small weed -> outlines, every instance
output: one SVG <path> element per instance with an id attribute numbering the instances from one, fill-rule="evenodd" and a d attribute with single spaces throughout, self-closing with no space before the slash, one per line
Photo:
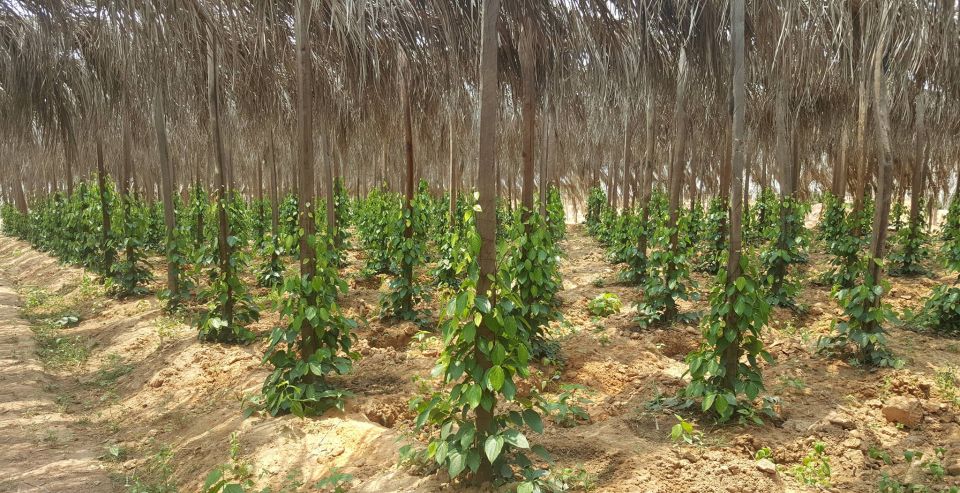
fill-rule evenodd
<path id="1" fill-rule="evenodd" d="M 799 336 L 803 344 L 809 344 L 813 339 L 813 335 L 811 331 L 808 327 L 796 327 L 792 322 L 788 322 L 778 328 L 780 331 L 787 335 L 794 336 Z"/>
<path id="2" fill-rule="evenodd" d="M 792 475 L 800 482 L 806 485 L 828 487 L 830 484 L 831 470 L 829 459 L 825 454 L 825 444 L 821 442 L 815 442 L 813 448 L 802 460 L 801 464 L 794 467 L 791 471 Z"/>
<path id="3" fill-rule="evenodd" d="M 875 460 L 881 460 L 887 465 L 892 465 L 892 460 L 890 456 L 886 451 L 872 447 L 868 448 L 868 457 Z"/>
<path id="4" fill-rule="evenodd" d="M 159 346 L 163 347 L 168 340 L 177 333 L 177 330 L 183 325 L 183 320 L 177 317 L 169 316 L 159 316 L 154 323 L 160 342 Z"/>
<path id="5" fill-rule="evenodd" d="M 119 378 L 130 373 L 134 369 L 133 365 L 125 363 L 119 355 L 112 353 L 107 356 L 107 360 L 104 365 L 97 371 L 96 378 L 94 382 L 98 387 L 105 389 L 114 387 Z"/>
<path id="6" fill-rule="evenodd" d="M 428 331 L 420 330 L 414 335 L 409 343 L 411 347 L 415 347 L 421 351 L 426 351 L 432 345 L 438 342 L 439 338 L 434 334 Z"/>
<path id="7" fill-rule="evenodd" d="M 275 491 L 269 487 L 263 489 L 260 493 L 298 493 L 304 485 L 304 483 L 301 478 L 301 471 L 297 470 L 289 471 L 279 489 Z"/>
<path id="8" fill-rule="evenodd" d="M 81 317 L 77 314 L 82 303 L 68 303 L 64 297 L 47 291 L 41 288 L 30 288 L 20 293 L 25 302 L 22 315 L 31 322 L 38 348 L 38 356 L 45 366 L 56 369 L 77 368 L 85 362 L 89 354 L 88 349 L 81 338 L 77 336 L 62 335 L 61 329 L 74 326 L 79 323 Z"/>
<path id="9" fill-rule="evenodd" d="M 63 394 L 59 394 L 55 399 L 55 403 L 57 407 L 57 412 L 64 414 L 70 414 L 70 408 L 72 405 L 77 403 L 77 401 L 74 397 Z"/>
<path id="10" fill-rule="evenodd" d="M 322 491 L 329 491 L 335 493 L 342 493 L 347 490 L 344 488 L 354 479 L 352 475 L 340 472 L 338 468 L 333 467 L 327 475 L 316 483 L 313 488 Z"/>
<path id="11" fill-rule="evenodd" d="M 128 450 L 120 444 L 114 444 L 106 447 L 105 453 L 99 457 L 100 460 L 108 462 L 122 462 L 126 460 L 128 456 Z"/>
<path id="12" fill-rule="evenodd" d="M 73 369 L 78 368 L 86 361 L 90 352 L 79 336 L 73 336 L 61 335 L 61 328 L 51 321 L 31 327 L 34 333 L 38 348 L 37 352 L 40 359 L 48 368 L 59 369 L 69 368 Z"/>
<path id="13" fill-rule="evenodd" d="M 619 313 L 622 307 L 622 303 L 617 295 L 613 293 L 602 293 L 591 300 L 588 304 L 588 309 L 591 314 L 601 317 L 606 317 L 615 313 Z"/>
<path id="14" fill-rule="evenodd" d="M 932 493 L 936 492 L 949 493 L 960 493 L 960 488 L 954 486 L 944 489 L 936 489 L 920 483 L 910 482 L 903 482 L 883 472 L 878 483 L 878 492 L 883 493 Z M 924 471 L 936 482 L 941 482 L 945 478 L 946 472 L 942 463 L 947 451 L 943 448 L 939 447 L 935 449 L 935 458 L 919 463 L 920 469 Z M 904 457 L 909 465 L 916 461 L 921 461 L 924 455 L 922 452 L 911 450 L 904 450 Z M 890 464 L 886 458 L 885 463 Z"/>
<path id="15" fill-rule="evenodd" d="M 791 377 L 781 376 L 779 380 L 782 387 L 785 388 L 790 388 L 799 391 L 805 390 L 806 386 L 804 380 L 798 377 Z"/>
<path id="16" fill-rule="evenodd" d="M 956 375 L 956 369 L 952 367 L 942 369 L 938 370 L 935 376 L 935 384 L 938 391 L 944 400 L 956 407 L 960 407 L 960 389 L 957 388 L 960 381 Z"/>
<path id="17" fill-rule="evenodd" d="M 134 473 L 123 478 L 123 485 L 127 493 L 176 493 L 177 489 L 173 479 L 173 472 L 171 462 L 173 454 L 169 446 L 164 445 L 152 456 L 142 468 L 138 468 Z"/>
<path id="18" fill-rule="evenodd" d="M 207 475 L 203 489 L 204 493 L 241 493 L 253 486 L 252 473 L 252 466 L 240 458 L 241 450 L 238 433 L 234 432 L 230 437 L 229 462 L 218 466 Z"/>
<path id="19" fill-rule="evenodd" d="M 568 467 L 552 472 L 553 479 L 548 483 L 554 487 L 553 491 L 581 491 L 588 492 L 594 490 L 597 486 L 597 476 L 589 472 L 582 465 L 578 465 L 572 468 Z"/>
<path id="20" fill-rule="evenodd" d="M 104 285 L 97 282 L 94 278 L 84 274 L 77 289 L 77 293 L 78 297 L 84 300 L 88 300 L 97 298 L 101 298 L 106 295 L 106 291 Z"/>
<path id="21" fill-rule="evenodd" d="M 911 450 L 908 449 L 903 452 L 904 459 L 909 463 L 912 463 L 914 459 L 922 459 L 923 456 L 923 452 Z"/>
<path id="22" fill-rule="evenodd" d="M 550 401 L 542 399 L 539 405 L 544 412 L 553 422 L 562 427 L 570 427 L 577 426 L 581 421 L 589 421 L 589 415 L 583 407 L 581 407 L 593 402 L 584 395 L 590 392 L 584 386 L 572 384 L 563 384 L 561 387 L 561 392 L 558 396 L 556 401 Z"/>
<path id="23" fill-rule="evenodd" d="M 670 438 L 675 442 L 683 442 L 690 445 L 702 445 L 703 433 L 695 428 L 695 424 L 687 421 L 679 415 L 675 415 L 675 418 L 679 421 L 671 428 Z"/>
<path id="24" fill-rule="evenodd" d="M 42 442 L 51 446 L 54 446 L 60 442 L 60 437 L 55 430 L 47 429 L 41 438 Z"/>
<path id="25" fill-rule="evenodd" d="M 772 450 L 768 447 L 763 447 L 754 454 L 755 460 L 768 459 L 772 460 L 773 455 Z"/>

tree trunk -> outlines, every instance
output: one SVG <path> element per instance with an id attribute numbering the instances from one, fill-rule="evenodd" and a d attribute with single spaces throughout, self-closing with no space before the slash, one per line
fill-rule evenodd
<path id="1" fill-rule="evenodd" d="M 648 228 L 649 218 L 649 203 L 653 189 L 653 166 L 652 162 L 654 149 L 653 120 L 654 116 L 652 80 L 649 75 L 649 69 L 645 63 L 644 67 L 645 98 L 645 132 L 644 136 L 645 142 L 643 166 L 643 182 L 640 203 L 642 211 L 642 222 L 645 231 L 639 235 L 638 249 L 645 258 L 647 254 L 648 238 L 652 228 Z"/>
<path id="2" fill-rule="evenodd" d="M 165 111 L 166 99 L 164 81 L 160 79 L 154 103 L 154 125 L 156 133 L 161 180 L 164 221 L 166 229 L 166 251 L 168 259 L 167 268 L 167 289 L 170 295 L 171 308 L 175 307 L 178 300 L 178 265 L 172 257 L 177 254 L 175 245 L 176 223 L 174 195 L 175 186 L 172 166 L 168 149 L 167 135 L 165 125 Z"/>
<path id="3" fill-rule="evenodd" d="M 230 235 L 227 213 L 227 168 L 223 142 L 221 132 L 220 114 L 219 69 L 217 41 L 213 34 L 212 29 L 208 28 L 208 49 L 207 53 L 208 71 L 208 85 L 207 89 L 210 130 L 216 165 L 216 183 L 217 189 L 216 198 L 218 205 L 218 252 L 221 275 L 225 280 L 229 279 L 231 272 L 231 249 L 228 243 Z M 226 282 L 227 287 L 226 298 L 222 308 L 222 314 L 227 326 L 232 328 L 235 302 L 231 284 Z"/>
<path id="4" fill-rule="evenodd" d="M 536 127 L 535 103 L 536 99 L 536 77 L 535 40 L 531 18 L 528 14 L 524 19 L 523 32 L 521 33 L 520 48 L 522 83 L 521 148 L 522 156 L 522 175 L 523 181 L 521 195 L 521 211 L 522 219 L 528 232 L 530 227 L 528 222 L 533 212 L 534 202 L 535 155 Z"/>
<path id="5" fill-rule="evenodd" d="M 316 274 L 316 253 L 313 243 L 316 236 L 315 209 L 313 193 L 314 169 L 312 82 L 312 57 L 310 34 L 311 0 L 297 0 L 295 10 L 296 63 L 297 67 L 296 80 L 299 99 L 297 107 L 297 122 L 299 189 L 298 214 L 300 227 L 303 231 L 300 241 L 300 265 L 301 275 L 305 282 L 311 282 Z M 318 342 L 313 324 L 305 319 L 301 329 L 301 360 L 308 360 L 318 349 Z M 307 306 L 315 306 L 317 295 L 312 290 L 305 295 Z"/>
<path id="6" fill-rule="evenodd" d="M 457 219 L 457 205 L 459 182 L 458 170 L 455 161 L 454 138 L 454 113 L 451 107 L 448 111 L 448 123 L 447 127 L 448 131 L 449 169 L 448 185 L 449 193 L 449 209 L 451 221 L 451 225 L 456 223 Z"/>
<path id="7" fill-rule="evenodd" d="M 16 171 L 16 180 L 14 184 L 14 198 L 18 209 L 21 214 L 26 214 L 29 209 L 24 188 L 24 182 L 22 164 L 13 164 L 13 166 Z M 101 161 L 102 159 L 102 151 L 101 153 Z"/>
<path id="8" fill-rule="evenodd" d="M 777 239 L 777 249 L 783 251 L 787 250 L 789 239 L 794 237 L 790 227 L 790 215 L 794 213 L 793 208 L 787 206 L 795 193 L 794 186 L 796 182 L 794 175 L 794 155 L 792 151 L 792 139 L 788 128 L 789 102 L 789 72 L 787 66 L 787 57 L 783 56 L 780 61 L 779 73 L 775 97 L 776 158 L 780 168 L 780 194 L 782 206 L 780 212 L 780 228 Z M 788 267 L 787 261 L 778 257 L 771 268 L 772 282 L 770 292 L 776 294 L 780 293 Z"/>
<path id="9" fill-rule="evenodd" d="M 76 142 L 73 128 L 67 116 L 63 114 L 61 116 L 61 134 L 63 142 L 66 186 L 67 196 L 69 197 L 73 195 L 73 185 L 74 181 L 73 174 L 73 166 L 76 161 L 77 152 L 76 147 Z"/>
<path id="10" fill-rule="evenodd" d="M 624 176 L 623 185 L 622 207 L 624 211 L 628 210 L 632 193 L 632 166 L 631 145 L 633 138 L 633 126 L 631 120 L 630 106 L 626 107 L 624 115 L 624 131 L 623 154 L 623 170 Z"/>
<path id="11" fill-rule="evenodd" d="M 257 161 L 256 166 L 256 189 L 257 205 L 256 209 L 257 213 L 257 231 L 258 237 L 256 240 L 258 245 L 262 242 L 265 232 L 264 222 L 265 218 L 264 196 L 263 175 L 263 167 L 267 157 L 268 149 L 264 148 L 262 156 Z"/>
<path id="12" fill-rule="evenodd" d="M 479 103 L 479 162 L 476 183 L 479 196 L 478 203 L 480 210 L 477 214 L 477 228 L 481 241 L 479 256 L 479 278 L 477 288 L 477 295 L 490 295 L 495 298 L 491 279 L 496 273 L 496 238 L 497 222 L 496 209 L 498 165 L 497 158 L 497 128 L 499 97 L 498 88 L 497 32 L 500 7 L 500 0 L 483 0 L 482 9 Z M 478 339 L 473 356 L 483 374 L 493 365 L 480 348 L 482 344 L 493 343 L 494 335 L 485 319 L 478 329 Z M 483 439 L 496 431 L 492 427 L 496 399 L 488 411 L 481 406 L 476 408 L 475 427 L 479 436 L 478 443 L 483 443 Z M 492 479 L 492 465 L 483 453 L 476 480 L 481 484 Z M 496 305 L 496 299 L 491 299 L 491 304 Z"/>
<path id="13" fill-rule="evenodd" d="M 866 151 L 866 123 L 867 113 L 866 86 L 865 75 L 861 75 L 861 79 L 858 95 L 858 116 L 857 139 L 857 150 L 856 154 L 857 164 L 857 180 L 854 198 L 854 217 L 856 217 L 862 212 L 864 203 L 867 186 L 870 180 L 870 173 Z M 860 234 L 857 230 L 856 234 Z"/>
<path id="14" fill-rule="evenodd" d="M 862 19 L 859 2 L 850 2 L 852 38 L 853 45 L 852 56 L 855 78 L 858 84 L 856 144 L 855 161 L 857 166 L 856 171 L 856 187 L 854 191 L 852 217 L 857 218 L 862 211 L 866 188 L 869 181 L 866 150 L 866 136 L 867 100 L 865 60 L 862 43 Z M 861 231 L 854 231 L 858 235 Z"/>
<path id="15" fill-rule="evenodd" d="M 845 201 L 847 176 L 847 165 L 849 142 L 849 129 L 846 119 L 843 120 L 842 128 L 840 154 L 840 158 L 834 169 L 835 181 L 835 186 L 832 192 L 842 204 Z"/>
<path id="16" fill-rule="evenodd" d="M 327 233 L 329 241 L 338 249 L 341 245 L 337 239 L 336 193 L 337 182 L 334 177 L 334 169 L 336 165 L 336 161 L 333 156 L 334 148 L 329 139 L 325 139 L 326 146 L 326 152 L 322 154 L 326 160 L 324 167 L 325 174 L 326 212 Z"/>
<path id="17" fill-rule="evenodd" d="M 888 33 L 884 32 L 877 44 L 873 57 L 874 71 L 873 90 L 874 94 L 877 147 L 880 164 L 877 185 L 877 196 L 870 250 L 869 275 L 873 285 L 881 285 L 881 264 L 884 256 L 891 200 L 893 173 L 890 138 L 889 103 L 886 91 L 886 77 L 883 71 L 883 55 Z M 876 321 L 870 321 L 864 331 L 874 333 L 882 329 Z M 882 298 L 877 295 L 875 307 L 879 307 Z"/>
<path id="18" fill-rule="evenodd" d="M 744 167 L 744 176 L 742 179 L 742 206 L 748 210 L 750 206 L 750 194 L 751 174 L 752 166 L 748 165 L 745 162 Z"/>
<path id="19" fill-rule="evenodd" d="M 272 232 L 275 237 L 279 236 L 279 196 L 278 173 L 276 158 L 275 142 L 273 129 L 271 128 L 269 147 L 270 151 L 271 171 L 270 196 L 272 220 Z"/>
<path id="20" fill-rule="evenodd" d="M 688 69 L 685 48 L 681 48 L 678 64 L 676 98 L 673 123 L 675 132 L 670 177 L 669 212 L 669 227 L 671 231 L 670 246 L 673 255 L 666 268 L 666 279 L 672 279 L 678 268 L 675 258 L 680 254 L 679 229 L 680 201 L 683 183 L 686 155 L 687 121 L 687 115 L 684 101 L 688 76 L 687 71 Z M 676 305 L 671 299 L 666 306 L 665 319 L 669 320 L 676 315 Z"/>
<path id="21" fill-rule="evenodd" d="M 415 192 L 414 175 L 415 168 L 412 128 L 411 75 L 406 57 L 402 56 L 400 66 L 402 72 L 401 77 L 404 117 L 403 123 L 406 173 L 405 174 L 405 198 L 404 202 L 405 220 L 404 237 L 408 242 L 412 242 L 414 232 L 413 227 L 414 214 L 413 205 Z M 413 264 L 404 254 L 404 258 L 401 262 L 402 275 L 408 286 L 413 286 Z M 402 309 L 408 313 L 413 310 L 413 302 L 412 289 L 406 289 L 402 302 Z"/>
<path id="22" fill-rule="evenodd" d="M 745 91 L 745 67 L 744 0 L 732 0 L 731 4 L 733 79 L 733 113 L 731 175 L 731 200 L 729 226 L 729 237 L 727 267 L 727 293 L 740 274 L 740 262 L 742 243 L 742 220 L 743 210 L 742 195 L 744 163 Z M 723 353 L 724 368 L 723 385 L 728 389 L 736 389 L 740 352 L 740 342 L 742 335 L 738 332 L 733 340 L 729 342 Z M 729 310 L 725 327 L 732 328 L 737 326 L 737 313 L 733 310 Z M 729 300 L 731 307 L 735 300 Z"/>
<path id="23" fill-rule="evenodd" d="M 546 130 L 542 133 L 543 151 L 539 159 L 539 169 L 538 173 L 539 179 L 539 185 L 538 189 L 540 201 L 539 208 L 539 212 L 542 217 L 547 218 L 547 206 L 549 186 L 549 182 L 547 174 L 547 161 L 550 149 L 550 138 L 552 133 L 547 126 L 548 122 L 544 120 L 543 128 Z"/>
<path id="24" fill-rule="evenodd" d="M 911 181 L 911 205 L 909 218 L 911 230 L 911 234 L 919 233 L 921 225 L 920 224 L 921 203 L 924 192 L 924 178 L 925 156 L 924 148 L 925 144 L 925 128 L 924 124 L 925 112 L 925 103 L 922 93 L 916 96 L 915 105 L 914 156 Z"/>
<path id="25" fill-rule="evenodd" d="M 120 195 L 124 214 L 126 214 L 127 203 L 132 187 L 132 157 L 130 129 L 131 125 L 129 116 L 123 114 L 122 118 L 121 153 L 121 182 L 118 191 Z"/>
<path id="26" fill-rule="evenodd" d="M 608 202 L 610 207 L 616 210 L 618 203 L 617 193 L 618 189 L 619 171 L 617 165 L 620 160 L 614 159 L 609 161 L 608 174 L 609 172 L 608 180 L 609 185 Z M 598 147 L 600 144 L 598 141 Z"/>
<path id="27" fill-rule="evenodd" d="M 102 230 L 101 247 L 103 251 L 102 268 L 103 275 L 108 276 L 112 268 L 115 253 L 110 242 L 111 232 L 111 219 L 109 205 L 109 201 L 107 195 L 107 180 L 103 157 L 102 138 L 98 131 L 96 144 L 97 162 L 97 175 L 101 207 L 102 219 Z M 16 186 L 22 191 L 19 184 Z"/>

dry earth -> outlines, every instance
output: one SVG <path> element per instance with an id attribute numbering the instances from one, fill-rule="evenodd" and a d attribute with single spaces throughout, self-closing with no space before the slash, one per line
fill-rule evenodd
<path id="1" fill-rule="evenodd" d="M 163 315 L 155 298 L 121 301 L 110 299 L 83 271 L 62 265 L 16 240 L 0 236 L 0 449 L 0 491 L 128 491 L 131 484 L 169 481 L 183 491 L 198 491 L 209 471 L 229 460 L 230 434 L 237 433 L 238 459 L 257 486 L 272 491 L 315 491 L 313 484 L 335 472 L 350 474 L 347 489 L 367 492 L 461 490 L 438 474 L 425 475 L 421 468 L 399 466 L 398 446 L 416 439 L 407 401 L 434 383 L 428 378 L 440 345 L 428 334 L 419 338 L 413 324 L 386 324 L 375 318 L 380 281 L 354 281 L 343 305 L 359 323 L 359 359 L 352 374 L 337 380 L 354 394 L 344 412 L 311 419 L 257 416 L 242 420 L 242 401 L 258 391 L 267 369 L 260 362 L 265 342 L 243 347 L 198 343 L 193 328 Z M 903 451 L 921 451 L 930 459 L 938 447 L 946 451 L 943 466 L 960 475 L 960 342 L 890 328 L 892 349 L 906 361 L 904 369 L 868 371 L 814 353 L 816 338 L 828 332 L 838 309 L 827 288 L 804 281 L 801 302 L 811 308 L 803 316 L 778 308 L 763 336 L 777 362 L 763 369 L 768 393 L 779 397 L 779 419 L 768 419 L 765 425 L 716 425 L 689 409 L 680 413 L 703 433 L 700 445 L 678 445 L 669 438 L 675 412 L 655 404 L 683 387 L 684 356 L 700 342 L 699 330 L 691 325 L 636 332 L 632 321 L 638 288 L 617 284 L 617 268 L 606 261 L 603 250 L 578 226 L 570 226 L 564 245 L 562 308 L 565 320 L 554 325 L 564 365 L 539 367 L 528 383 L 554 396 L 564 383 L 583 385 L 590 420 L 567 428 L 548 421 L 545 435 L 533 437 L 557 457 L 553 474 L 563 475 L 575 489 L 607 492 L 754 491 L 799 491 L 816 489 L 799 483 L 791 472 L 818 440 L 825 444 L 832 470 L 830 491 L 875 492 L 881 475 L 929 485 L 935 492 L 960 483 L 957 474 L 936 480 L 918 460 L 908 466 Z M 87 354 L 75 364 L 40 366 L 34 341 L 19 313 L 39 325 L 58 307 L 71 307 L 79 314 L 80 324 L 56 332 Z M 917 308 L 932 287 L 949 279 L 941 273 L 930 278 L 896 279 L 889 299 L 896 309 Z M 623 313 L 596 320 L 587 312 L 587 301 L 603 292 L 617 293 L 624 302 Z M 753 455 L 768 446 L 778 472 L 761 471 Z M 813 253 L 806 277 L 811 279 L 827 264 L 824 255 Z M 267 334 L 278 318 L 269 310 L 253 330 Z M 883 416 L 904 407 L 907 426 L 897 425 Z M 706 310 L 705 300 L 682 304 L 684 310 Z M 695 274 L 704 298 L 711 279 Z M 350 252 L 351 274 L 359 263 L 360 252 Z M 891 465 L 877 457 L 888 454 Z"/>

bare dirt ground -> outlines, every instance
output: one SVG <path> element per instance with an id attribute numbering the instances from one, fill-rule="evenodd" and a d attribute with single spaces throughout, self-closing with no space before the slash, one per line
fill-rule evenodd
<path id="1" fill-rule="evenodd" d="M 235 463 L 248 470 L 251 482 L 270 491 L 316 491 L 313 485 L 337 472 L 350 475 L 343 485 L 354 492 L 461 490 L 441 475 L 424 475 L 423 468 L 399 466 L 398 447 L 416 440 L 408 400 L 433 386 L 429 374 L 439 350 L 439 340 L 409 324 L 387 324 L 376 318 L 380 281 L 353 281 L 342 305 L 359 323 L 359 359 L 352 373 L 336 381 L 353 393 L 344 412 L 311 419 L 259 416 L 242 419 L 242 400 L 257 392 L 268 370 L 260 363 L 265 342 L 242 347 L 198 343 L 194 328 L 163 315 L 155 298 L 121 301 L 110 299 L 80 270 L 67 267 L 17 241 L 0 236 L 0 275 L 18 290 L 23 315 L 37 327 L 65 307 L 77 312 L 79 324 L 52 332 L 69 340 L 83 358 L 59 358 L 70 364 L 48 364 L 41 374 L 27 329 L 16 321 L 17 308 L 6 306 L 0 312 L 0 353 L 4 366 L 0 379 L 0 425 L 13 413 L 14 425 L 0 427 L 5 443 L 23 444 L 20 453 L 0 449 L 0 492 L 7 477 L 48 476 L 41 467 L 53 460 L 73 461 L 62 480 L 48 482 L 48 491 L 127 491 L 135 484 L 164 484 L 196 492 L 211 469 L 230 461 L 231 434 L 236 433 Z M 823 442 L 831 468 L 828 490 L 874 493 L 883 473 L 902 482 L 924 483 L 936 492 L 960 483 L 958 476 L 932 474 L 930 462 L 941 448 L 943 467 L 960 475 L 960 341 L 932 337 L 893 327 L 888 334 L 893 349 L 905 362 L 904 369 L 868 371 L 815 353 L 816 338 L 827 333 L 839 310 L 828 289 L 805 280 L 799 301 L 810 308 L 804 315 L 776 308 L 763 338 L 777 362 L 763 369 L 768 394 L 778 396 L 780 419 L 768 419 L 763 426 L 732 424 L 717 426 L 691 409 L 678 412 L 703 434 L 696 445 L 680 445 L 669 438 L 675 412 L 658 404 L 684 386 L 685 355 L 700 343 L 699 328 L 681 323 L 665 329 L 635 331 L 633 304 L 641 298 L 638 288 L 617 283 L 617 269 L 580 226 L 570 226 L 564 245 L 562 308 L 564 319 L 552 328 L 561 348 L 562 366 L 539 365 L 529 383 L 555 396 L 564 384 L 578 384 L 590 419 L 567 427 L 548 420 L 545 433 L 530 440 L 545 446 L 558 460 L 551 473 L 563 477 L 573 490 L 616 492 L 745 491 L 801 491 L 818 487 L 804 485 L 793 472 L 817 442 Z M 950 281 L 943 272 L 927 278 L 895 279 L 888 299 L 896 310 L 919 307 L 932 287 Z M 604 291 L 618 294 L 625 310 L 602 320 L 589 315 L 587 301 Z M 754 454 L 768 446 L 778 471 L 761 471 Z M 826 256 L 814 252 L 804 274 L 810 280 L 826 266 Z M 266 334 L 277 321 L 276 312 L 266 311 L 253 330 Z M 883 416 L 902 406 L 910 425 L 898 425 Z M 29 428 L 40 412 L 58 426 Z M 695 273 L 704 300 L 712 279 Z M 904 451 L 923 451 L 925 459 L 906 463 Z M 683 303 L 682 309 L 706 311 L 707 301 Z M 358 268 L 360 252 L 350 252 L 349 277 Z M 49 332 L 39 331 L 39 351 L 51 344 Z M 7 396 L 13 393 L 21 408 L 8 411 Z M 26 378 L 53 382 L 49 385 L 22 385 Z M 13 295 L 0 293 L 4 305 L 15 305 Z M 31 365 L 36 376 L 18 376 Z M 56 438 L 44 441 L 48 428 Z"/>
<path id="2" fill-rule="evenodd" d="M 45 374 L 38 358 L 34 336 L 26 322 L 20 318 L 20 300 L 5 276 L 0 270 L 0 445 L 0 492 L 86 491 L 91 493 L 110 492 L 118 488 L 110 481 L 103 464 L 96 458 L 99 454 L 96 437 L 86 433 L 73 416 L 64 413 L 55 399 L 54 391 L 60 384 L 55 376 Z"/>

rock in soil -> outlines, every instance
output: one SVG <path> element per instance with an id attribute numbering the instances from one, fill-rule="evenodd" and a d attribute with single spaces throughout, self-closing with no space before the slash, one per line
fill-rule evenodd
<path id="1" fill-rule="evenodd" d="M 915 398 L 908 398 L 900 396 L 892 397 L 882 408 L 882 414 L 888 421 L 901 424 L 908 427 L 914 427 L 922 421 L 924 414 L 922 406 L 919 400 Z"/>
<path id="2" fill-rule="evenodd" d="M 773 475 L 777 474 L 776 466 L 773 462 L 768 459 L 761 459 L 756 462 L 756 469 L 766 474 Z"/>

